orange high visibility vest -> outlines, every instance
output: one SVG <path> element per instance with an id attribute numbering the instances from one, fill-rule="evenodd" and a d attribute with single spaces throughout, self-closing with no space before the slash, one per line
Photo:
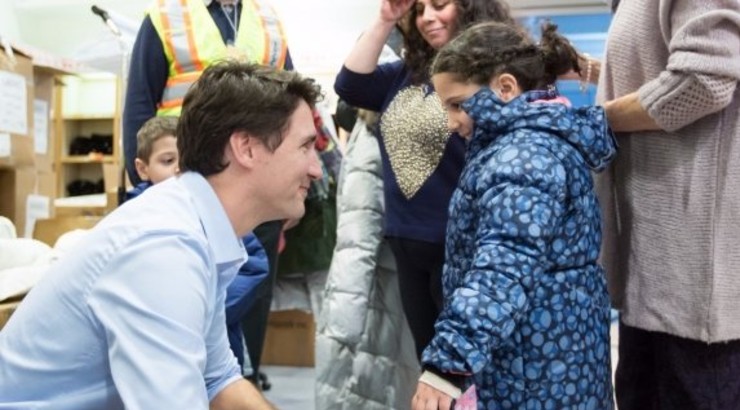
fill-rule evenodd
<path id="1" fill-rule="evenodd" d="M 283 28 L 272 7 L 263 4 L 258 0 L 243 0 L 235 44 L 227 47 L 203 0 L 156 0 L 156 3 L 147 11 L 163 45 L 169 67 L 168 80 L 161 101 L 158 106 L 157 115 L 179 115 L 183 99 L 188 89 L 207 66 L 219 60 L 236 57 L 246 61 L 283 68 L 288 53 Z"/>

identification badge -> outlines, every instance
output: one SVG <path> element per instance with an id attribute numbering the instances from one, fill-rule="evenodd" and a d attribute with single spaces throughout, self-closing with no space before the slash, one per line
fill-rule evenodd
<path id="1" fill-rule="evenodd" d="M 238 48 L 232 44 L 226 46 L 226 54 L 229 59 L 236 60 L 240 62 L 248 62 L 248 56 L 246 50 Z"/>

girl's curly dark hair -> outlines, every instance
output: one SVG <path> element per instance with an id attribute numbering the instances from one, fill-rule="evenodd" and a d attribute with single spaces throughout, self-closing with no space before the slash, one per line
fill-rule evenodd
<path id="1" fill-rule="evenodd" d="M 468 81 L 478 84 L 487 84 L 493 76 L 506 72 L 514 76 L 522 90 L 542 89 L 555 82 L 557 77 L 572 70 L 579 72 L 578 55 L 568 40 L 558 33 L 556 25 L 546 22 L 542 27 L 542 37 L 539 45 L 534 42 L 526 31 L 519 27 L 495 22 L 488 22 L 472 26 L 450 42 L 439 51 L 431 65 L 430 74 L 451 73 L 460 81 Z"/>
<path id="2" fill-rule="evenodd" d="M 412 7 L 408 16 L 408 29 L 404 36 L 404 45 L 405 51 L 404 60 L 411 73 L 411 82 L 417 86 L 429 80 L 429 67 L 437 51 L 424 40 L 416 25 L 417 13 L 416 7 Z M 457 31 L 454 35 L 475 24 L 486 21 L 495 21 L 513 25 L 516 24 L 510 13 L 508 5 L 503 0 L 452 0 L 457 8 L 458 14 L 456 23 Z"/>

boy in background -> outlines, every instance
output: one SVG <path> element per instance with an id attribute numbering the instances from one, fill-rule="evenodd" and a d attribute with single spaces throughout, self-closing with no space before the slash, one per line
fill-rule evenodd
<path id="1" fill-rule="evenodd" d="M 126 193 L 126 200 L 132 199 L 154 184 L 158 183 L 178 173 L 178 163 L 179 157 L 176 142 L 177 117 L 153 117 L 144 124 L 137 134 L 137 153 L 135 161 L 135 168 L 142 182 Z"/>
<path id="2" fill-rule="evenodd" d="M 254 305 L 257 287 L 266 277 L 268 272 L 268 260 L 264 248 L 256 236 L 251 232 L 242 238 L 249 259 L 241 266 L 238 274 L 228 287 L 225 306 L 227 331 L 230 347 L 242 369 L 242 373 L 246 378 L 253 374 L 242 331 L 241 321 Z M 176 132 L 178 118 L 171 116 L 159 116 L 147 120 L 137 134 L 137 155 L 135 161 L 136 170 L 142 182 L 126 193 L 126 200 L 132 199 L 143 193 L 146 189 L 179 173 L 178 165 L 179 157 L 177 146 Z"/>

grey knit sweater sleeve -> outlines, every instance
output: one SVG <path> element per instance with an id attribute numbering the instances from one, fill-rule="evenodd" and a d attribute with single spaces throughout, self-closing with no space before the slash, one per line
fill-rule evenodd
<path id="1" fill-rule="evenodd" d="M 731 102 L 740 76 L 740 0 L 660 0 L 660 33 L 669 44 L 670 55 L 666 69 L 656 78 L 644 84 L 639 90 L 639 98 L 642 105 L 662 129 L 671 132 L 693 123 L 707 115 L 720 111 Z"/>

